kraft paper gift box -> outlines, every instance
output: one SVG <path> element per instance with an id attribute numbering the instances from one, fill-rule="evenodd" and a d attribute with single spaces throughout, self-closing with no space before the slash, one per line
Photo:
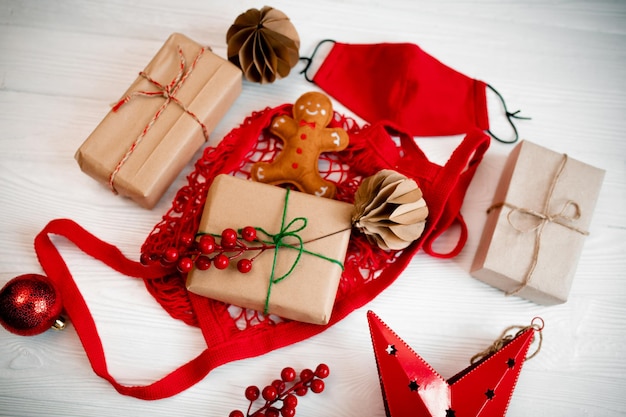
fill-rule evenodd
<path id="1" fill-rule="evenodd" d="M 296 233 L 302 240 L 303 251 L 298 259 L 298 241 L 291 236 L 286 236 L 278 250 L 272 249 L 265 250 L 253 260 L 252 270 L 247 273 L 240 273 L 236 268 L 237 258 L 232 260 L 227 269 L 219 270 L 213 265 L 206 271 L 195 269 L 189 273 L 186 284 L 189 291 L 223 302 L 272 314 L 285 318 L 315 324 L 326 324 L 330 320 L 350 236 L 353 205 L 283 188 L 224 175 L 216 176 L 208 192 L 206 203 L 199 227 L 199 232 L 220 235 L 225 228 L 239 229 L 249 226 L 262 229 L 272 235 L 277 235 L 282 231 Z M 254 257 L 257 251 L 249 251 L 241 256 L 247 258 Z M 272 240 L 259 231 L 258 238 L 268 242 Z M 271 285 L 269 280 L 276 280 L 286 275 L 284 279 Z M 250 242 L 247 246 L 258 246 L 258 242 Z M 302 219 L 306 219 L 306 226 L 298 230 L 303 224 Z"/>
<path id="2" fill-rule="evenodd" d="M 540 304 L 551 305 L 566 302 L 568 297 L 603 179 L 604 171 L 528 141 L 522 141 L 513 150 L 507 160 L 494 198 L 471 270 L 472 276 L 504 291 L 508 294 L 515 294 Z"/>
<path id="3" fill-rule="evenodd" d="M 75 158 L 83 172 L 109 187 L 116 193 L 129 197 L 145 208 L 153 207 L 199 148 L 208 140 L 208 136 L 240 94 L 242 86 L 242 73 L 237 67 L 181 34 L 173 33 L 121 98 L 76 152 Z"/>

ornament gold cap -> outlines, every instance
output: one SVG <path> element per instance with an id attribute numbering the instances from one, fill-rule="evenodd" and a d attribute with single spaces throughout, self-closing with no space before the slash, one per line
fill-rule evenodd
<path id="1" fill-rule="evenodd" d="M 64 330 L 66 327 L 66 321 L 64 317 L 58 317 L 55 321 L 51 327 L 53 330 L 60 331 Z"/>

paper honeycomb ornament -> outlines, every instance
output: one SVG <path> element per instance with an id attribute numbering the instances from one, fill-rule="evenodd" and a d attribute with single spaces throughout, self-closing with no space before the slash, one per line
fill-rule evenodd
<path id="1" fill-rule="evenodd" d="M 238 16 L 227 32 L 226 38 L 228 59 L 242 70 L 247 80 L 259 83 L 271 83 L 278 79 L 286 77 L 290 71 L 299 61 L 299 54 L 300 40 L 296 29 L 288 17 L 283 12 L 268 6 L 259 9 L 252 8 Z"/>
<path id="2" fill-rule="evenodd" d="M 369 241 L 376 244 L 384 250 L 399 250 L 407 247 L 422 235 L 428 214 L 428 208 L 421 190 L 415 181 L 393 170 L 385 169 L 363 180 L 355 195 L 355 211 L 353 215 L 353 222 L 356 228 L 366 235 Z"/>
<path id="3" fill-rule="evenodd" d="M 447 380 L 440 375 L 377 316 L 371 310 L 368 314 L 368 319 L 387 417 L 501 417 L 505 415 L 523 364 L 536 332 L 540 332 L 543 327 L 543 322 L 524 327 L 513 337 L 503 337 L 494 352 L 490 352 L 469 367 Z"/>

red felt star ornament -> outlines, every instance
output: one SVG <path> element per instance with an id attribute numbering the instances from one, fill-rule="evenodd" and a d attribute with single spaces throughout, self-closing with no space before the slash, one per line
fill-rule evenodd
<path id="1" fill-rule="evenodd" d="M 447 380 L 440 375 L 377 316 L 371 310 L 368 314 L 368 319 L 387 417 L 497 417 L 504 416 L 521 370 L 536 332 L 540 332 L 544 326 L 540 318 L 536 320 L 542 324 L 533 322 L 530 326 L 524 327 L 513 337 L 503 335 L 486 355 L 469 367 Z"/>

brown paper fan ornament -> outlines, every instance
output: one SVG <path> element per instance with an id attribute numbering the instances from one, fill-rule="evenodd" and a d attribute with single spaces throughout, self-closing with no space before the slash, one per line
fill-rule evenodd
<path id="1" fill-rule="evenodd" d="M 404 249 L 420 237 L 424 229 L 428 211 L 426 203 L 416 182 L 393 170 L 382 170 L 376 174 L 363 180 L 355 195 L 355 211 L 352 219 L 353 225 L 366 235 L 371 242 L 386 250 L 397 250 Z"/>
<path id="2" fill-rule="evenodd" d="M 299 60 L 299 52 L 300 40 L 297 31 L 287 16 L 283 12 L 268 6 L 259 9 L 250 9 L 238 16 L 226 35 L 228 59 L 242 70 L 246 79 L 253 82 L 264 83 L 270 83 L 278 79 L 286 77 Z"/>

